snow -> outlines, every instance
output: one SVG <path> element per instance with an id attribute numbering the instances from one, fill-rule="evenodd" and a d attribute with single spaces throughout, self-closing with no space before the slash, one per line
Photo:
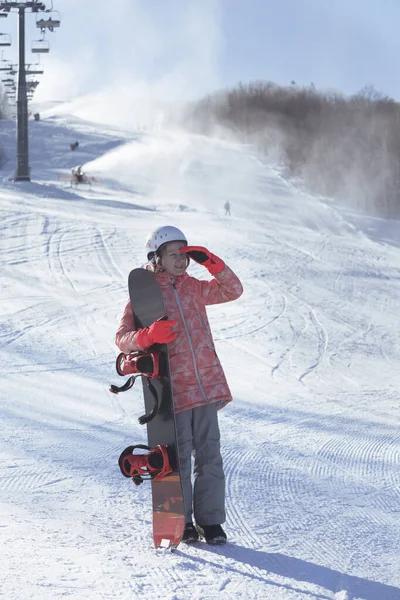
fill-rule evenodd
<path id="1" fill-rule="evenodd" d="M 358 215 L 326 199 L 311 197 L 284 179 L 278 169 L 264 163 L 249 147 L 174 130 L 137 132 L 83 120 L 58 108 L 49 108 L 40 122 L 30 122 L 30 159 L 33 183 L 14 183 L 15 123 L 0 121 L 0 139 L 10 158 L 4 169 L 0 197 L 1 370 L 0 505 L 1 596 L 8 600 L 72 598 L 97 599 L 139 598 L 153 600 L 263 599 L 400 600 L 400 461 L 399 442 L 400 326 L 398 318 L 400 247 L 399 223 Z M 116 460 L 126 445 L 145 442 L 145 432 L 136 419 L 142 412 L 140 387 L 117 397 L 108 392 L 110 382 L 120 384 L 114 369 L 114 334 L 127 297 L 127 277 L 130 269 L 143 264 L 145 234 L 163 223 L 183 228 L 192 244 L 205 245 L 224 258 L 243 280 L 245 292 L 237 302 L 209 308 L 210 322 L 235 401 L 220 413 L 226 481 L 229 543 L 220 549 L 201 544 L 172 552 L 152 549 L 150 489 L 146 485 L 136 488 L 120 474 Z M 79 164 L 101 181 L 75 189 L 57 177 Z M 223 204 L 229 198 L 233 217 L 224 217 Z M 208 277 L 198 265 L 190 269 L 197 277 Z M 73 153 L 68 146 L 77 139 L 81 146 Z"/>

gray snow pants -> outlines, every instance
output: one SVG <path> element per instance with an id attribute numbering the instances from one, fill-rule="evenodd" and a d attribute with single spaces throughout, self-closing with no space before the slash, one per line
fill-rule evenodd
<path id="1" fill-rule="evenodd" d="M 185 522 L 191 522 L 193 512 L 196 524 L 203 525 L 221 524 L 225 522 L 225 479 L 220 451 L 220 436 L 216 406 L 215 404 L 209 404 L 175 414 L 176 419 L 180 466 L 185 510 Z M 191 472 L 191 463 L 192 449 L 194 458 L 194 486 L 192 491 Z"/>

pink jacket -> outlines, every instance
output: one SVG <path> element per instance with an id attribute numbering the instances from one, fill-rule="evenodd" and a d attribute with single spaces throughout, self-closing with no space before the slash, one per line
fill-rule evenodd
<path id="1" fill-rule="evenodd" d="M 154 274 L 160 285 L 165 305 L 165 311 L 169 318 L 178 321 L 174 330 L 177 334 L 177 338 L 168 344 L 171 382 L 174 399 L 175 412 L 179 412 L 208 403 L 218 403 L 218 408 L 225 406 L 232 398 L 223 370 L 215 350 L 213 339 L 206 312 L 206 305 L 218 304 L 231 301 L 240 297 L 243 291 L 241 282 L 229 267 L 226 267 L 210 281 L 196 279 L 186 274 L 175 278 L 164 272 Z M 135 341 L 135 325 L 129 300 L 125 308 L 116 337 L 116 344 L 123 353 L 142 349 Z"/>

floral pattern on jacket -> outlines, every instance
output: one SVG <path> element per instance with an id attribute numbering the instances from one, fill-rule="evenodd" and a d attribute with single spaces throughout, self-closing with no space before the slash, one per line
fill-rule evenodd
<path id="1" fill-rule="evenodd" d="M 208 403 L 218 403 L 218 408 L 225 406 L 232 398 L 221 364 L 215 350 L 214 343 L 206 312 L 206 306 L 232 301 L 240 297 L 243 291 L 241 282 L 229 267 L 225 268 L 211 280 L 199 280 L 186 274 L 175 278 L 164 272 L 155 274 L 161 289 L 165 306 L 165 311 L 169 318 L 178 321 L 174 330 L 177 334 L 177 338 L 168 344 L 171 382 L 174 400 L 175 412 L 181 412 Z M 130 352 L 143 349 L 136 342 L 136 330 L 130 300 L 125 308 L 116 337 L 116 343 L 121 352 Z"/>

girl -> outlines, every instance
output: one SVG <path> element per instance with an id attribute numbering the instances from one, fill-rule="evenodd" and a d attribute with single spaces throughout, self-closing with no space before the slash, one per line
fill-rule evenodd
<path id="1" fill-rule="evenodd" d="M 197 542 L 200 534 L 209 544 L 225 544 L 227 537 L 221 526 L 225 521 L 225 480 L 220 449 L 220 434 L 218 424 L 217 411 L 232 400 L 223 370 L 216 352 L 206 312 L 206 306 L 235 300 L 242 294 L 243 288 L 238 278 L 222 260 L 203 247 L 189 245 L 183 232 L 172 226 L 163 226 L 150 233 L 146 241 L 148 268 L 153 272 L 161 288 L 168 320 L 156 321 L 149 327 L 136 330 L 130 302 L 126 306 L 116 337 L 116 343 L 121 352 L 144 350 L 156 343 L 167 343 L 177 431 L 179 459 L 185 510 L 185 530 L 182 541 L 188 543 Z M 191 259 L 205 267 L 213 277 L 210 281 L 200 280 L 189 276 L 186 271 Z M 194 488 L 191 482 L 191 461 L 192 449 L 194 457 Z M 196 525 L 192 521 L 193 513 Z"/>

